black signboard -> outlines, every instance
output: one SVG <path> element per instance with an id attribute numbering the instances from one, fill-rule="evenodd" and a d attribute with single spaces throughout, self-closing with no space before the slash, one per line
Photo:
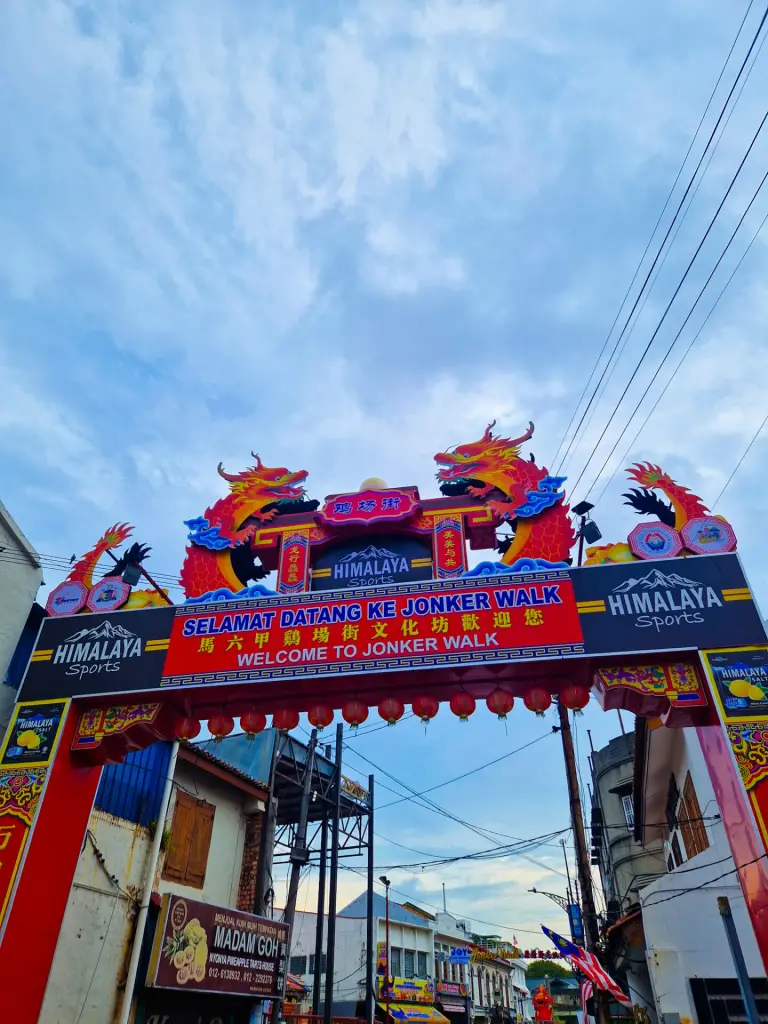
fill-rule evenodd
<path id="1" fill-rule="evenodd" d="M 349 588 L 387 585 L 433 579 L 431 544 L 409 535 L 371 535 L 365 534 L 356 539 L 342 542 L 325 549 L 312 567 L 311 590 L 340 590 Z"/>
<path id="2" fill-rule="evenodd" d="M 705 655 L 711 673 L 726 717 L 733 718 L 755 715 L 762 717 L 768 715 L 768 649 L 756 649 L 747 649 L 711 652 Z"/>
<path id="3" fill-rule="evenodd" d="M 39 704 L 22 704 L 17 707 L 15 717 L 10 726 L 3 754 L 0 760 L 1 766 L 19 766 L 45 764 L 50 761 L 57 734 L 67 705 L 65 700 Z"/>
<path id="4" fill-rule="evenodd" d="M 175 610 L 172 606 L 164 608 L 47 618 L 42 625 L 38 640 L 20 690 L 20 700 L 35 700 L 72 695 L 93 695 L 154 689 L 159 686 Z"/>
<path id="5" fill-rule="evenodd" d="M 584 567 L 571 572 L 587 654 L 713 648 L 763 644 L 766 640 L 765 628 L 750 593 L 738 556 L 734 553 Z"/>

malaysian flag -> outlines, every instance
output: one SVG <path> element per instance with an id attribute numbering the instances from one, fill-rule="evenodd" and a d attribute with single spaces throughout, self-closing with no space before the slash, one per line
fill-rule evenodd
<path id="1" fill-rule="evenodd" d="M 580 985 L 580 995 L 583 1012 L 583 1016 L 584 1024 L 588 1024 L 588 1011 L 587 1007 L 588 1001 L 592 996 L 593 992 L 593 983 L 587 978 L 582 978 Z"/>
<path id="2" fill-rule="evenodd" d="M 544 926 L 541 926 L 544 933 L 556 946 L 575 968 L 587 977 L 597 988 L 607 991 L 616 1001 L 625 1006 L 632 1008 L 632 1002 L 604 969 L 594 954 L 564 938 Z"/>

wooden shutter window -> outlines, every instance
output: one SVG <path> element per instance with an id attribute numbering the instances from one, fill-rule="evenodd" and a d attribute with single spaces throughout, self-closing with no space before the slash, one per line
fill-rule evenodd
<path id="1" fill-rule="evenodd" d="M 684 783 L 683 792 L 678 813 L 678 821 L 688 859 L 692 858 L 710 847 L 709 841 L 703 821 L 697 796 L 690 772 L 688 772 Z"/>
<path id="2" fill-rule="evenodd" d="M 214 805 L 194 798 L 183 792 L 177 792 L 168 851 L 165 860 L 162 873 L 162 878 L 201 889 L 204 883 L 215 811 Z"/>

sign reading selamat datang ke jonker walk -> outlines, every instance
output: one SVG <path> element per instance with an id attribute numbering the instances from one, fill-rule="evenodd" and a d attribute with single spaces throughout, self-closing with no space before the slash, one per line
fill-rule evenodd
<path id="1" fill-rule="evenodd" d="M 735 553 L 666 560 L 657 564 L 642 561 L 365 588 L 348 591 L 300 594 L 96 615 L 67 616 L 45 619 L 19 697 L 25 701 L 103 694 L 140 693 L 170 687 L 414 669 L 635 652 L 675 651 L 765 644 L 765 630 Z"/>

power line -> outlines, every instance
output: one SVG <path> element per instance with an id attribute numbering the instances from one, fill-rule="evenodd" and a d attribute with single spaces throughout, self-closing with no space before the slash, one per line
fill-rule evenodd
<path id="1" fill-rule="evenodd" d="M 661 261 L 655 271 L 649 286 L 637 310 L 632 323 L 611 366 L 606 379 L 598 391 L 595 402 L 584 424 L 583 435 L 589 429 L 599 403 L 613 378 L 627 345 L 637 326 L 643 311 L 664 267 L 709 169 L 738 103 L 768 36 L 764 34 L 747 71 L 741 83 L 736 97 L 720 130 L 714 145 L 709 153 L 703 170 L 676 226 L 673 234 Z M 569 459 L 563 461 L 562 472 L 567 472 L 568 467 L 578 448 L 576 444 Z"/>
<path id="2" fill-rule="evenodd" d="M 634 436 L 596 500 L 596 504 L 600 503 L 619 469 L 626 460 L 633 448 L 689 354 L 733 280 L 753 245 L 761 233 L 768 219 L 767 213 L 754 233 L 749 243 L 711 307 L 702 323 L 688 345 L 668 380 L 654 402 L 640 427 Z M 718 503 L 714 502 L 713 507 Z"/>
<path id="3" fill-rule="evenodd" d="M 661 904 L 683 896 L 709 887 L 714 883 L 739 871 L 756 863 L 767 856 L 768 854 L 764 853 L 744 864 L 736 866 L 732 869 L 702 883 L 698 885 L 687 888 L 677 891 L 663 899 L 657 900 L 653 902 L 641 902 L 643 909 Z M 704 866 L 702 868 L 690 870 L 704 870 Z M 673 875 L 678 872 L 672 872 Z"/>
<path id="4" fill-rule="evenodd" d="M 723 260 L 726 255 L 752 206 L 763 188 L 768 177 L 768 170 L 760 182 L 710 273 L 700 290 L 692 306 L 653 375 L 641 395 L 624 427 L 610 450 L 587 493 L 587 498 L 596 484 L 616 450 L 643 402 L 666 362 Z"/>
<path id="5" fill-rule="evenodd" d="M 658 334 L 687 278 L 739 176 L 768 118 L 767 109 L 724 195 L 676 288 L 630 377 L 589 456 L 573 488 L 576 490 L 606 433 Z M 765 15 L 768 16 L 768 8 Z"/>
<path id="6" fill-rule="evenodd" d="M 382 773 L 419 799 L 418 806 L 431 811 L 449 819 L 467 828 L 487 841 L 493 842 L 492 838 L 476 826 L 449 811 L 430 799 L 420 797 L 417 791 L 388 772 L 357 751 L 353 751 L 353 753 L 368 763 L 378 771 Z M 521 854 L 522 857 L 543 870 L 565 876 L 562 871 L 544 864 L 525 854 Z M 516 837 L 506 836 L 506 838 L 518 841 Z M 497 847 L 503 845 L 496 843 Z"/>
<path id="7" fill-rule="evenodd" d="M 538 737 L 519 747 L 462 774 L 423 790 L 413 796 L 404 796 L 384 804 L 376 809 L 380 811 L 406 801 L 412 800 L 416 796 L 421 796 L 425 794 L 452 784 L 471 776 L 508 758 L 554 735 L 551 731 Z"/>
<path id="8" fill-rule="evenodd" d="M 764 428 L 768 422 L 768 413 L 763 420 L 747 446 L 744 452 L 734 468 L 728 479 L 713 503 L 714 508 L 720 500 L 727 489 Z"/>
<path id="9" fill-rule="evenodd" d="M 724 115 L 768 16 L 768 6 L 764 13 L 710 135 L 678 206 L 619 335 L 609 358 L 583 412 L 566 451 L 561 459 L 557 473 L 567 457 L 608 369 L 615 355 L 622 338 L 643 295 L 672 230 L 678 218 Z M 639 265 L 595 365 L 591 379 L 594 374 L 629 293 L 652 242 L 703 123 L 741 32 L 752 5 L 751 1 L 743 19 L 693 138 Z M 589 386 L 589 381 L 576 407 L 576 410 Z"/>

